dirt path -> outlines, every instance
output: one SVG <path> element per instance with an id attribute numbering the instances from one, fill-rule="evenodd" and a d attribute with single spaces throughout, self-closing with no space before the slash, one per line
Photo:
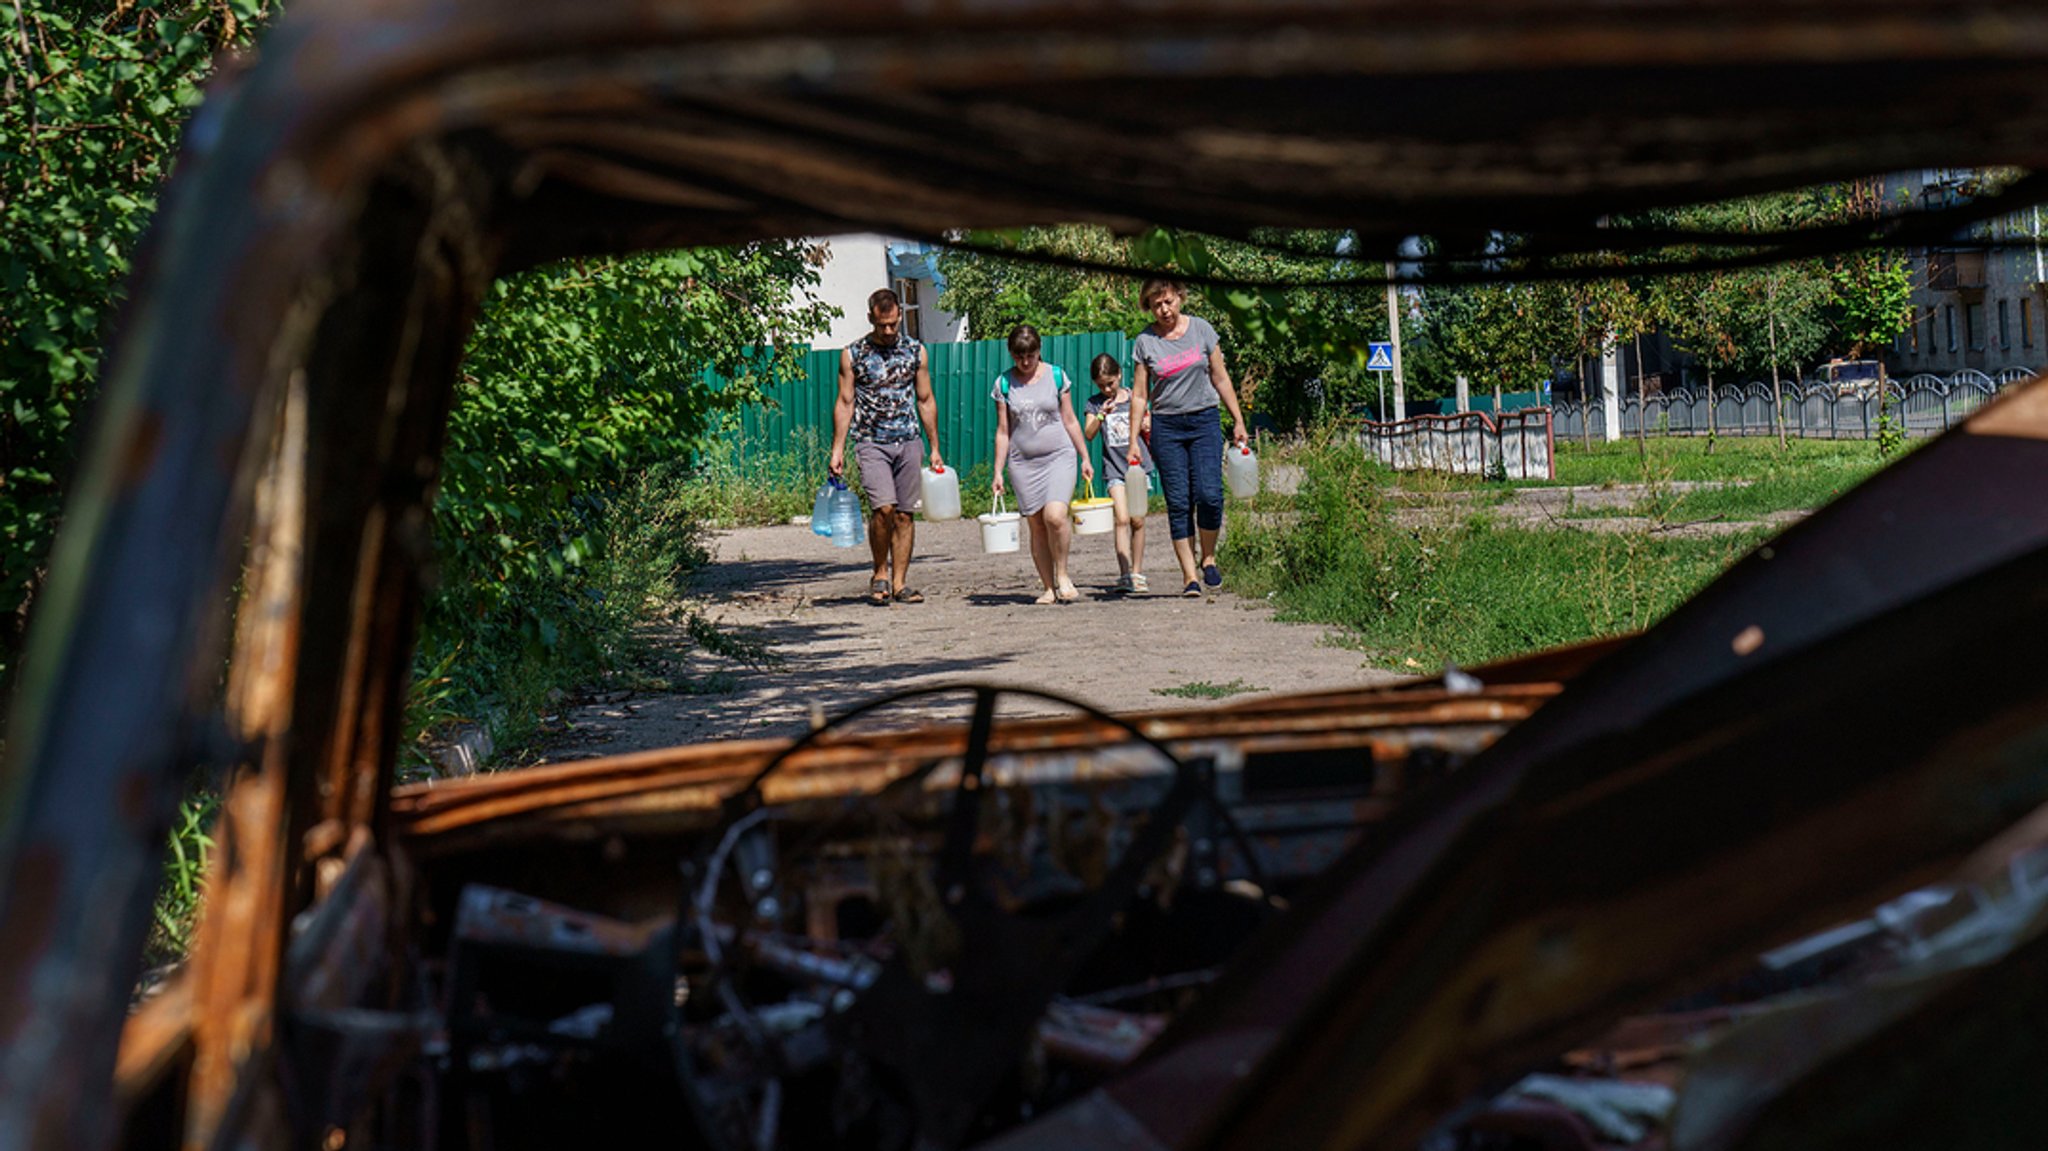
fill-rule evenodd
<path id="1" fill-rule="evenodd" d="M 1385 682 L 1398 677 L 1363 665 L 1360 653 L 1323 643 L 1329 629 L 1277 622 L 1266 605 L 1224 593 L 1210 600 L 1187 599 L 1159 590 L 1138 598 L 1112 594 L 1117 567 L 1108 535 L 1077 538 L 1072 571 L 1084 601 L 1067 606 L 1038 606 L 1027 554 L 982 555 L 973 521 L 920 525 L 910 582 L 929 597 L 924 604 L 873 607 L 863 597 L 869 575 L 868 548 L 840 552 L 802 526 L 742 529 L 717 536 L 714 561 L 698 580 L 707 619 L 767 643 L 780 664 L 758 668 L 693 650 L 681 660 L 680 675 L 732 690 L 705 694 L 622 694 L 566 711 L 567 731 L 547 750 L 547 759 L 564 760 L 733 737 L 794 734 L 808 727 L 814 704 L 833 715 L 856 702 L 905 688 L 971 680 L 1050 689 L 1112 711 L 1210 705 L 1214 699 L 1157 694 L 1191 684 L 1235 685 L 1241 692 L 1310 690 Z M 1160 546 L 1148 550 L 1147 569 L 1157 590 L 1176 584 L 1162 516 L 1154 519 Z M 965 718 L 965 697 L 952 695 L 923 713 Z"/>

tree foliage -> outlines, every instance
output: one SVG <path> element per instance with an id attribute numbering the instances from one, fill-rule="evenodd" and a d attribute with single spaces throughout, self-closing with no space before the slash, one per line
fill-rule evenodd
<path id="1" fill-rule="evenodd" d="M 701 435 L 717 428 L 721 417 L 760 399 L 764 380 L 800 371 L 809 336 L 827 325 L 833 310 L 814 296 L 819 277 L 814 252 L 800 241 L 775 241 L 734 249 L 706 249 L 552 265 L 496 282 L 466 353 L 436 505 L 436 529 L 443 580 L 429 614 L 425 643 L 431 654 L 460 643 L 486 649 L 579 642 L 573 611 L 580 589 L 573 572 L 603 551 L 605 534 L 598 530 L 611 499 L 633 476 L 659 465 L 685 461 Z M 729 382 L 715 387 L 711 372 Z"/>
<path id="2" fill-rule="evenodd" d="M 1139 304 L 1140 280 L 1135 276 L 1076 269 L 1072 262 L 1144 267 L 1245 281 L 1323 280 L 1338 274 L 1350 242 L 1349 234 L 1331 231 L 1265 230 L 1244 241 L 1155 228 L 1134 237 L 1118 237 L 1101 227 L 1074 225 L 971 234 L 976 246 L 1016 252 L 1016 257 L 955 249 L 941 254 L 939 268 L 947 283 L 940 300 L 945 309 L 967 317 L 972 332 L 998 338 L 1017 323 L 1030 323 L 1047 336 L 1112 331 L 1135 333 L 1151 321 Z M 1380 288 L 1315 287 L 1217 290 L 1191 284 L 1187 309 L 1216 325 L 1246 407 L 1284 426 L 1294 426 L 1328 403 L 1358 399 L 1366 343 L 1384 337 L 1386 323 Z"/>
<path id="3" fill-rule="evenodd" d="M 78 427 L 94 397 L 107 321 L 118 303 L 131 259 L 174 158 L 177 139 L 219 52 L 248 45 L 269 6 L 264 0 L 135 0 L 98 4 L 44 0 L 0 4 L 0 284 L 6 303 L 0 310 L 0 614 L 0 675 L 12 670 L 24 617 L 58 521 L 64 484 L 76 461 Z"/>
<path id="4" fill-rule="evenodd" d="M 687 457 L 691 442 L 727 412 L 759 395 L 757 379 L 788 368 L 831 310 L 815 298 L 816 254 L 799 242 L 556 265 L 494 284 L 463 366 L 436 507 L 440 588 L 429 610 L 426 644 L 432 650 L 580 641 L 577 608 L 603 593 L 576 574 L 616 536 L 602 522 L 609 502 L 639 471 Z M 218 54 L 251 45 L 272 0 L 25 0 L 0 6 L 0 52 L 6 66 L 0 110 L 0 275 L 8 305 L 0 310 L 0 611 L 0 670 L 10 669 L 75 458 L 77 429 L 95 395 L 103 338 L 182 131 Z M 734 381 L 714 391 L 707 370 Z"/>
<path id="5" fill-rule="evenodd" d="M 1841 333 L 1858 357 L 1881 351 L 1909 327 L 1912 320 L 1912 274 L 1909 260 L 1901 253 L 1882 250 L 1864 250 L 1843 256 L 1834 262 L 1831 272 L 1839 310 Z M 1833 197 L 1832 214 L 1841 219 L 1870 219 L 1882 212 L 1881 185 L 1866 179 L 1841 186 Z"/>
<path id="6" fill-rule="evenodd" d="M 1427 290 L 1424 299 L 1424 336 L 1449 372 L 1466 376 L 1473 387 L 1498 393 L 1538 389 L 1551 375 L 1559 358 L 1569 358 L 1575 337 L 1568 295 L 1559 285 L 1501 283 Z"/>

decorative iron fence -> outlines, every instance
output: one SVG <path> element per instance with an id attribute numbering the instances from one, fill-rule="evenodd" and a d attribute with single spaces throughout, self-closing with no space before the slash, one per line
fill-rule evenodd
<path id="1" fill-rule="evenodd" d="M 1786 435 L 1803 438 L 1872 438 L 1877 432 L 1882 407 L 1875 386 L 1841 388 L 1823 381 L 1787 382 L 1780 388 L 1782 407 L 1775 413 L 1772 386 L 1762 382 L 1717 386 L 1710 399 L 1705 389 L 1676 389 L 1647 396 L 1648 434 L 1666 435 L 1776 436 L 1781 419 Z M 1950 429 L 2005 388 L 2036 375 L 2029 369 L 2009 368 L 1992 375 L 1972 369 L 1946 377 L 1922 374 L 1888 383 L 1892 414 L 1909 436 L 1932 435 Z M 1583 437 L 1588 419 L 1596 437 L 1605 427 L 1605 405 L 1597 401 L 1585 406 L 1567 399 L 1553 403 L 1555 434 L 1571 440 Z M 1620 412 L 1622 436 L 1633 437 L 1644 421 L 1645 405 L 1632 394 L 1623 399 Z"/>
<path id="2" fill-rule="evenodd" d="M 1552 414 L 1548 408 L 1529 408 L 1492 415 L 1477 412 L 1421 416 L 1394 422 L 1365 421 L 1360 439 L 1369 455 L 1395 470 L 1430 470 L 1513 479 L 1555 479 Z"/>

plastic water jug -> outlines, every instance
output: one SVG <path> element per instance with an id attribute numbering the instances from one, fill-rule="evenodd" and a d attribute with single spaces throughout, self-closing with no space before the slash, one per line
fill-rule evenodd
<path id="1" fill-rule="evenodd" d="M 1259 479 L 1256 456 L 1248 445 L 1241 447 L 1227 448 L 1225 452 L 1225 474 L 1230 494 L 1237 498 L 1248 498 L 1257 494 L 1259 487 Z"/>
<path id="2" fill-rule="evenodd" d="M 1127 516 L 1141 519 L 1149 515 L 1154 498 L 1150 490 L 1150 477 L 1142 473 L 1133 473 L 1132 478 L 1141 481 L 1133 483 L 1128 480 L 1123 487 L 1123 505 Z"/>
<path id="3" fill-rule="evenodd" d="M 829 505 L 830 537 L 834 547 L 851 548 L 864 541 L 865 534 L 859 499 L 842 480 L 834 479 L 830 482 Z"/>
<path id="4" fill-rule="evenodd" d="M 827 537 L 832 535 L 831 518 L 831 484 L 829 480 L 821 485 L 815 497 L 811 521 L 811 529 L 816 536 Z"/>
<path id="5" fill-rule="evenodd" d="M 927 521 L 946 521 L 959 519 L 963 513 L 957 472 L 939 468 L 924 468 L 921 473 L 923 497 L 922 514 Z"/>

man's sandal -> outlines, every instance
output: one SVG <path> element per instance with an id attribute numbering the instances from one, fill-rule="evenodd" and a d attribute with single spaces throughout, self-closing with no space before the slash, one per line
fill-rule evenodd
<path id="1" fill-rule="evenodd" d="M 869 602 L 879 605 L 888 603 L 891 597 L 891 587 L 888 579 L 872 579 L 868 597 Z"/>
<path id="2" fill-rule="evenodd" d="M 921 603 L 926 599 L 922 594 L 914 589 L 906 587 L 897 590 L 894 594 L 895 601 L 901 603 Z"/>

